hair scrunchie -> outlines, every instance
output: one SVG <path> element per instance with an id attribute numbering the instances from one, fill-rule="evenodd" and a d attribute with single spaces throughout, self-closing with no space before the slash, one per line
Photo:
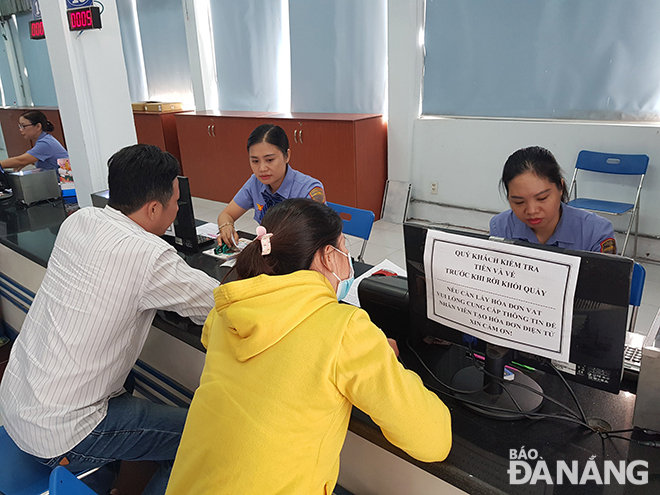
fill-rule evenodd
<path id="1" fill-rule="evenodd" d="M 255 240 L 259 240 L 261 243 L 262 253 L 261 251 L 262 256 L 270 254 L 271 250 L 271 246 L 270 239 L 273 235 L 272 233 L 268 233 L 265 227 L 261 226 L 257 226 L 256 232 L 257 236 Z"/>

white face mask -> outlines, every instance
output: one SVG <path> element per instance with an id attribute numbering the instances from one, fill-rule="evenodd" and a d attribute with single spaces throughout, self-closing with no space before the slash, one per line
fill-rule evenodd
<path id="1" fill-rule="evenodd" d="M 344 280 L 340 279 L 338 275 L 333 272 L 331 272 L 337 279 L 339 282 L 337 289 L 337 297 L 338 301 L 343 300 L 347 296 L 351 286 L 354 280 L 354 270 L 351 257 L 347 254 L 331 245 L 335 250 L 348 258 L 349 262 L 350 269 L 350 273 L 348 278 Z"/>

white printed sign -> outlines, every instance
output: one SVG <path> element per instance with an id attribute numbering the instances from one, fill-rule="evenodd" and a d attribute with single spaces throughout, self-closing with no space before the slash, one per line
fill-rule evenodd
<path id="1" fill-rule="evenodd" d="M 424 257 L 427 297 L 427 315 L 429 319 L 467 333 L 490 343 L 566 362 L 569 358 L 572 323 L 573 301 L 580 262 L 579 257 L 504 243 L 457 235 L 428 229 Z"/>

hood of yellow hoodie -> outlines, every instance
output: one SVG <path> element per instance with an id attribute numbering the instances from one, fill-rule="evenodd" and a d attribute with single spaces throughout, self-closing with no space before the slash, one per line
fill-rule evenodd
<path id="1" fill-rule="evenodd" d="M 336 295 L 331 285 L 325 276 L 315 271 L 303 270 L 286 275 L 274 276 L 262 275 L 248 279 L 224 284 L 214 289 L 215 310 L 222 322 L 222 327 L 230 333 L 228 341 L 238 361 L 245 361 L 266 350 L 280 340 L 312 314 L 327 305 L 337 303 Z"/>

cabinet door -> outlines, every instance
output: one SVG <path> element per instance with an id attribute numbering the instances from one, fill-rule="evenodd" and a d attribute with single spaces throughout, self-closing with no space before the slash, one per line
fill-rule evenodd
<path id="1" fill-rule="evenodd" d="M 161 121 L 161 116 L 158 114 L 154 114 L 134 113 L 134 119 L 138 143 L 158 146 L 162 150 L 166 150 L 165 138 Z"/>
<path id="2" fill-rule="evenodd" d="M 353 128 L 353 122 L 304 120 L 286 124 L 287 129 L 292 129 L 293 139 L 290 133 L 289 138 L 293 143 L 291 147 L 292 152 L 290 164 L 293 168 L 318 179 L 323 183 L 328 201 L 345 205 L 357 207 L 357 199 L 355 163 L 355 144 Z"/>
<path id="3" fill-rule="evenodd" d="M 356 157 L 356 175 L 357 207 L 373 211 L 378 220 L 380 216 L 385 186 L 387 179 L 387 125 L 381 117 L 360 120 L 355 123 Z"/>
<path id="4" fill-rule="evenodd" d="M 217 124 L 217 119 L 208 117 L 191 115 L 176 115 L 175 117 L 179 139 L 179 148 L 181 156 L 182 171 L 188 177 L 192 196 L 221 201 L 217 194 L 217 186 L 223 179 L 221 171 L 217 165 L 221 151 L 218 145 L 218 140 L 212 135 L 212 126 Z"/>
<path id="5" fill-rule="evenodd" d="M 176 157 L 179 162 L 181 162 L 180 150 L 179 149 L 178 135 L 176 127 L 175 114 L 171 113 L 163 114 L 160 115 L 165 145 L 165 149 Z"/>

